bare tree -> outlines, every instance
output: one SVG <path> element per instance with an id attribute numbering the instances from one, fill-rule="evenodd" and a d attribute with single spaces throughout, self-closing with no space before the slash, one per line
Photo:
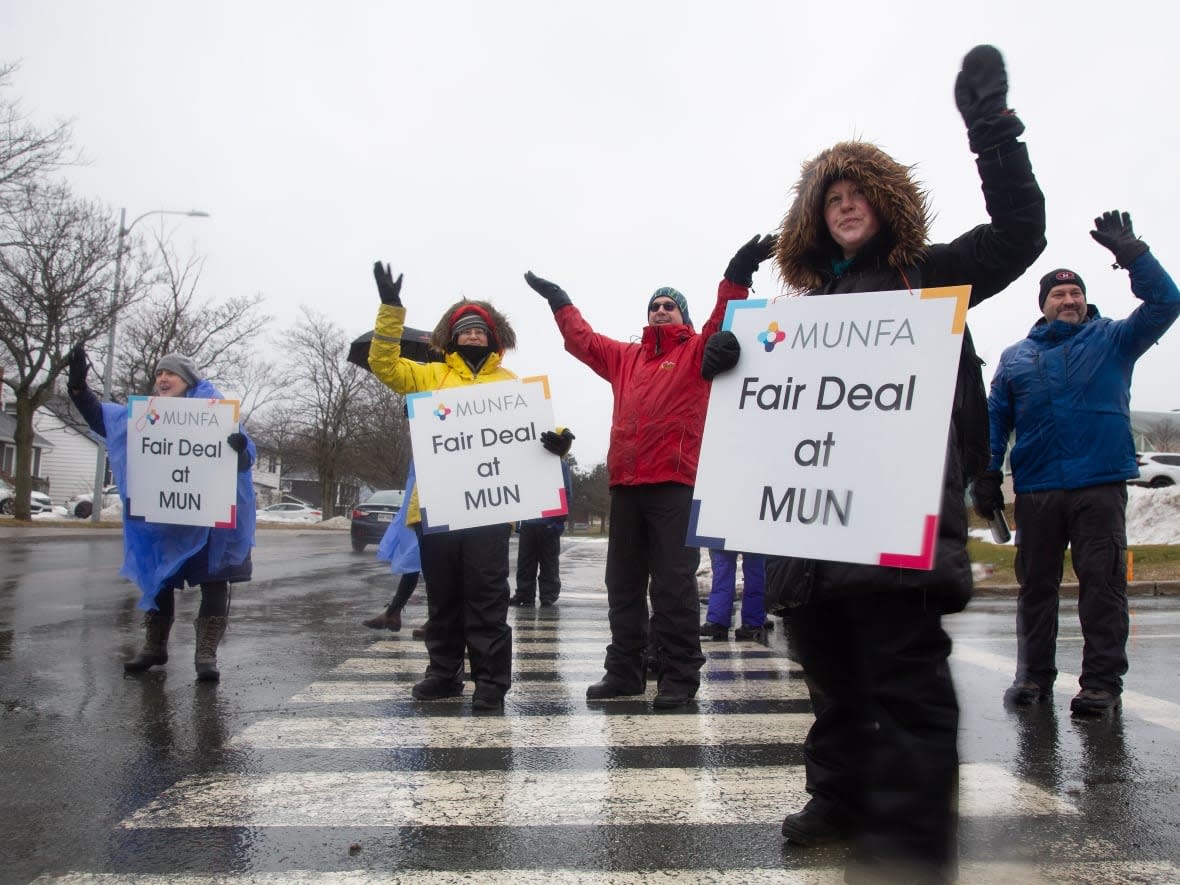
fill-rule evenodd
<path id="1" fill-rule="evenodd" d="M 3 94 L 17 65 L 0 63 L 0 202 L 6 202 L 12 194 L 18 194 L 30 184 L 43 180 L 45 175 L 68 163 L 76 161 L 71 155 L 72 148 L 70 126 L 65 122 L 59 122 L 50 129 L 41 129 L 31 124 L 18 103 Z"/>
<path id="2" fill-rule="evenodd" d="M 197 291 L 205 258 L 192 256 L 182 259 L 162 232 L 155 236 L 152 252 L 157 260 L 155 276 L 142 301 L 120 318 L 121 337 L 116 349 L 116 363 L 119 367 L 115 389 L 121 396 L 146 393 L 152 386 L 156 364 L 165 353 L 180 352 L 192 358 L 201 371 L 218 379 L 220 386 L 242 392 L 247 378 L 254 384 L 255 406 L 261 405 L 274 390 L 261 390 L 275 374 L 263 372 L 254 355 L 271 318 L 260 311 L 264 296 L 234 296 L 218 303 L 197 297 Z"/>
<path id="3" fill-rule="evenodd" d="M 1166 452 L 1180 451 L 1180 414 L 1173 417 L 1164 416 L 1138 421 L 1135 428 L 1142 435 L 1144 442 L 1155 451 Z"/>
<path id="4" fill-rule="evenodd" d="M 351 472 L 357 477 L 375 488 L 404 488 L 411 457 L 409 422 L 406 411 L 404 398 L 366 372 L 364 391 L 367 398 L 367 419 L 357 430 L 357 454 L 351 465 Z"/>
<path id="5" fill-rule="evenodd" d="M 16 459 L 14 477 L 16 516 L 29 518 L 34 413 L 51 398 L 59 375 L 65 371 L 68 352 L 73 342 L 90 339 L 107 329 L 115 313 L 136 297 L 132 287 L 111 299 L 111 278 L 118 228 L 112 215 L 100 205 L 76 199 L 67 187 L 29 184 L 0 202 L 0 229 L 5 235 L 0 246 L 0 345 L 4 366 L 3 385 L 13 392 L 16 405 Z"/>
<path id="6" fill-rule="evenodd" d="M 283 340 L 288 375 L 294 379 L 283 406 L 275 412 L 265 439 L 285 438 L 291 442 L 284 450 L 284 457 L 302 461 L 315 470 L 320 482 L 322 508 L 326 517 L 332 515 L 340 479 L 349 472 L 349 465 L 355 464 L 362 434 L 369 419 L 368 406 L 371 398 L 366 392 L 368 373 L 345 360 L 349 341 L 344 332 L 327 318 L 304 307 L 301 322 Z"/>

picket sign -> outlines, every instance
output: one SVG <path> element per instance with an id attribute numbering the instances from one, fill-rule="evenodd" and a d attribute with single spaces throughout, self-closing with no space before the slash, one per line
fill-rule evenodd
<path id="1" fill-rule="evenodd" d="M 731 302 L 723 326 L 736 334 L 742 348 L 738 366 L 713 380 L 700 458 L 688 542 L 699 546 L 926 570 L 933 567 L 950 415 L 970 293 L 969 285 L 906 291 L 878 292 Z"/>

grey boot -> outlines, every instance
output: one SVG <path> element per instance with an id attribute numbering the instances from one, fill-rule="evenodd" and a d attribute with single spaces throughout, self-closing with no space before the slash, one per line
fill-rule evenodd
<path id="1" fill-rule="evenodd" d="M 195 665 L 198 681 L 218 681 L 220 676 L 216 663 L 216 650 L 226 630 L 228 618 L 224 616 L 214 616 L 212 617 L 199 617 L 193 622 L 196 630 Z"/>
<path id="2" fill-rule="evenodd" d="M 168 659 L 167 644 L 173 620 L 157 611 L 147 611 L 144 616 L 145 640 L 142 650 L 133 658 L 124 662 L 124 671 L 130 673 L 146 671 L 153 666 L 165 664 Z"/>

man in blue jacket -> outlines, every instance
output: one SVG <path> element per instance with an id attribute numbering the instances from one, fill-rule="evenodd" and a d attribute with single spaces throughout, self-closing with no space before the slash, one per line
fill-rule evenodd
<path id="1" fill-rule="evenodd" d="M 1113 252 L 1117 265 L 1129 270 L 1132 292 L 1144 302 L 1124 320 L 1104 319 L 1087 299 L 1084 281 L 1068 268 L 1051 271 L 1040 280 L 1039 300 L 1043 315 L 1025 339 L 1005 349 L 992 381 L 989 404 L 991 458 L 988 471 L 974 483 L 975 510 L 986 519 L 1003 506 L 1001 470 L 1011 431 L 1016 431 L 1010 461 L 1016 498 L 1018 602 L 1016 679 L 1003 698 L 1007 706 L 1026 707 L 1052 697 L 1060 586 L 1066 546 L 1072 548 L 1072 563 L 1079 580 L 1079 614 L 1084 640 L 1079 692 L 1070 703 L 1074 715 L 1098 715 L 1118 707 L 1128 662 L 1125 649 L 1129 626 L 1126 586 L 1126 480 L 1139 476 L 1130 423 L 1130 383 L 1135 362 L 1180 316 L 1180 290 L 1133 230 L 1129 213 L 1112 211 L 1096 219 L 1092 238 Z"/>

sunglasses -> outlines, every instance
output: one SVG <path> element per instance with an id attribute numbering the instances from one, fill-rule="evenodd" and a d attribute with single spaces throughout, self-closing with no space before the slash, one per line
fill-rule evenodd
<path id="1" fill-rule="evenodd" d="M 658 312 L 662 310 L 670 313 L 673 311 L 678 310 L 678 306 L 674 302 L 668 301 L 654 302 L 649 308 L 649 312 Z"/>

